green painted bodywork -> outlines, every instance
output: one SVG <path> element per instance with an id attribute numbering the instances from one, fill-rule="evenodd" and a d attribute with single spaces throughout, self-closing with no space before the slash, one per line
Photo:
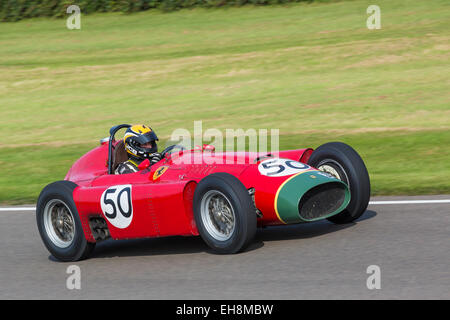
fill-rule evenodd
<path id="1" fill-rule="evenodd" d="M 340 180 L 325 174 L 323 172 L 315 170 L 311 170 L 292 176 L 283 183 L 278 191 L 275 201 L 275 207 L 277 214 L 282 221 L 287 224 L 315 221 L 325 219 L 339 213 L 346 208 L 350 200 L 350 193 L 347 185 Z M 343 203 L 338 209 L 327 215 L 315 219 L 307 220 L 301 217 L 298 210 L 299 203 L 305 193 L 311 189 L 322 184 L 329 183 L 332 182 L 337 182 L 342 184 L 345 188 L 345 198 Z"/>

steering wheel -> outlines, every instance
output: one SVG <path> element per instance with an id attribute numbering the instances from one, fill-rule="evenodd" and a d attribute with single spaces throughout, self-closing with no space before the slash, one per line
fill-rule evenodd
<path id="1" fill-rule="evenodd" d="M 185 150 L 187 149 L 183 146 L 178 144 L 174 144 L 164 149 L 161 153 L 161 158 L 165 158 L 167 154 L 170 154 L 172 150 L 176 149 L 174 148 L 179 148 L 180 150 L 180 151 Z"/>

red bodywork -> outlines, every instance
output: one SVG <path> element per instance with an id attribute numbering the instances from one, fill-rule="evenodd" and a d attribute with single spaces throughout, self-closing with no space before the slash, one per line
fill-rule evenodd
<path id="1" fill-rule="evenodd" d="M 75 163 L 64 178 L 75 183 L 79 186 L 74 190 L 73 196 L 82 224 L 86 239 L 90 242 L 95 242 L 89 223 L 91 217 L 103 217 L 107 223 L 111 237 L 115 239 L 121 239 L 155 237 L 179 235 L 198 235 L 193 215 L 193 197 L 196 185 L 203 177 L 216 172 L 226 172 L 235 176 L 248 188 L 255 188 L 255 207 L 262 212 L 263 216 L 258 219 L 258 226 L 283 224 L 278 217 L 274 209 L 274 201 L 278 188 L 289 176 L 270 178 L 259 174 L 255 159 L 263 154 L 243 152 L 227 153 L 217 153 L 211 150 L 209 146 L 195 150 L 183 151 L 170 155 L 151 167 L 136 173 L 120 175 L 108 175 L 107 161 L 108 155 L 108 143 L 104 143 L 86 154 Z M 113 186 L 131 185 L 132 220 L 126 228 L 119 228 L 110 223 L 102 209 L 102 201 L 105 190 Z M 306 163 L 313 150 L 309 148 L 294 150 L 280 151 L 277 157 L 290 159 Z"/>

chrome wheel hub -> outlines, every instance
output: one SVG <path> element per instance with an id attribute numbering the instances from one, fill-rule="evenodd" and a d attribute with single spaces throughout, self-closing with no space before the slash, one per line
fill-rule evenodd
<path id="1" fill-rule="evenodd" d="M 325 172 L 331 175 L 347 184 L 347 185 L 350 189 L 350 185 L 349 180 L 347 174 L 341 164 L 340 165 L 337 161 L 330 159 L 325 159 L 318 164 L 317 169 L 321 171 Z"/>
<path id="2" fill-rule="evenodd" d="M 65 248 L 71 245 L 73 241 L 75 233 L 75 227 L 74 218 L 72 213 L 66 204 L 62 201 L 58 199 L 53 199 L 47 203 L 44 209 L 43 220 L 44 218 L 44 225 L 46 233 L 53 244 L 61 248 Z"/>
<path id="3" fill-rule="evenodd" d="M 203 197 L 201 201 L 201 216 L 203 224 L 210 235 L 217 240 L 221 241 L 225 241 L 232 237 L 235 227 L 235 216 L 234 211 L 227 197 L 222 193 L 216 190 L 209 190 Z"/>
<path id="4" fill-rule="evenodd" d="M 342 179 L 337 171 L 337 170 L 332 167 L 328 165 L 323 165 L 318 168 L 319 170 L 327 173 L 340 180 Z"/>

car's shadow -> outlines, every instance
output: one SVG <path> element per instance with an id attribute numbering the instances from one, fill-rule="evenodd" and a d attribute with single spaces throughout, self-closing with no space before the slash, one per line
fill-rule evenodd
<path id="1" fill-rule="evenodd" d="M 361 222 L 373 218 L 378 214 L 375 211 L 367 210 L 361 217 L 354 222 L 345 224 L 336 224 L 327 220 L 323 220 L 312 223 L 296 224 L 292 225 L 268 227 L 263 229 L 257 234 L 256 241 L 260 241 L 264 242 L 269 241 L 273 241 L 297 239 L 307 239 L 321 236 L 326 234 L 335 232 L 352 227 Z"/>
<path id="2" fill-rule="evenodd" d="M 118 257 L 141 256 L 184 254 L 199 253 L 204 252 L 213 253 L 200 237 L 178 237 L 172 237 L 125 240 L 109 240 L 98 243 L 91 258 L 107 258 Z M 378 214 L 374 211 L 368 210 L 359 219 L 352 223 L 346 224 L 335 224 L 325 220 L 312 223 L 283 226 L 277 226 L 258 229 L 255 241 L 243 252 L 249 252 L 263 247 L 265 242 L 285 240 L 306 239 L 317 237 L 330 233 L 337 232 L 343 229 L 349 228 L 365 220 L 371 219 Z M 50 260 L 55 260 L 51 256 Z"/>

